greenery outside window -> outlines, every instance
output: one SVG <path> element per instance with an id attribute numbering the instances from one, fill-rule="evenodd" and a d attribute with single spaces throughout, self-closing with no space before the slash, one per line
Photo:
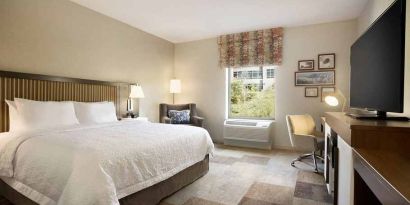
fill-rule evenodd
<path id="1" fill-rule="evenodd" d="M 274 74 L 275 68 L 274 66 L 265 66 L 263 67 L 230 68 L 228 78 L 228 88 L 229 92 L 228 99 L 228 118 L 254 119 L 274 119 L 275 113 L 275 78 Z"/>

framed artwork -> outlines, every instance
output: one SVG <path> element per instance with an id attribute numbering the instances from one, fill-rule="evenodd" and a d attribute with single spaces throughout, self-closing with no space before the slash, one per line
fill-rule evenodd
<path id="1" fill-rule="evenodd" d="M 314 70 L 314 60 L 301 60 L 299 61 L 298 62 L 298 70 Z"/>
<path id="2" fill-rule="evenodd" d="M 295 72 L 295 86 L 318 86 L 335 85 L 335 71 L 333 70 L 331 71 L 317 71 L 299 72 Z"/>
<path id="3" fill-rule="evenodd" d="M 326 96 L 330 94 L 335 92 L 335 87 L 321 87 L 321 102 L 324 102 Z"/>
<path id="4" fill-rule="evenodd" d="M 319 54 L 318 57 L 318 69 L 335 69 L 335 63 L 336 59 L 335 57 L 335 53 L 331 53 L 329 54 Z"/>
<path id="5" fill-rule="evenodd" d="M 318 97 L 318 87 L 305 87 L 305 97 Z"/>

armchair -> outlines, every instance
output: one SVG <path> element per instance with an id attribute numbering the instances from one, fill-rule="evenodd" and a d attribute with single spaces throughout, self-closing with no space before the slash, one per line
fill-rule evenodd
<path id="1" fill-rule="evenodd" d="M 171 120 L 168 115 L 168 110 L 179 110 L 177 111 L 184 110 L 190 110 L 190 121 L 188 125 L 191 125 L 199 127 L 203 127 L 203 124 L 204 118 L 197 116 L 196 104 L 192 103 L 188 104 L 177 104 L 179 105 L 171 104 L 167 104 L 161 103 L 160 105 L 159 116 L 160 114 L 159 119 L 160 123 L 162 123 L 171 124 Z"/>

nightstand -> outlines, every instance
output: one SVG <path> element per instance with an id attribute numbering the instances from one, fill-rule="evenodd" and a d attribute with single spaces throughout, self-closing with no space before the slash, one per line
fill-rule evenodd
<path id="1" fill-rule="evenodd" d="M 135 118 L 121 118 L 121 121 L 129 121 L 133 120 L 138 121 L 142 121 L 149 122 L 148 118 L 146 117 L 139 117 Z"/>

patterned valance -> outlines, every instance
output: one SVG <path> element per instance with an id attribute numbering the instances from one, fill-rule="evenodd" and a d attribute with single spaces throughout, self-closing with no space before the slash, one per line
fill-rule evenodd
<path id="1" fill-rule="evenodd" d="M 282 63 L 282 50 L 283 32 L 283 28 L 275 28 L 271 29 L 261 30 L 256 31 L 225 35 L 218 37 L 219 55 L 219 63 L 221 68 L 230 68 L 245 67 L 256 66 L 279 65 Z"/>

